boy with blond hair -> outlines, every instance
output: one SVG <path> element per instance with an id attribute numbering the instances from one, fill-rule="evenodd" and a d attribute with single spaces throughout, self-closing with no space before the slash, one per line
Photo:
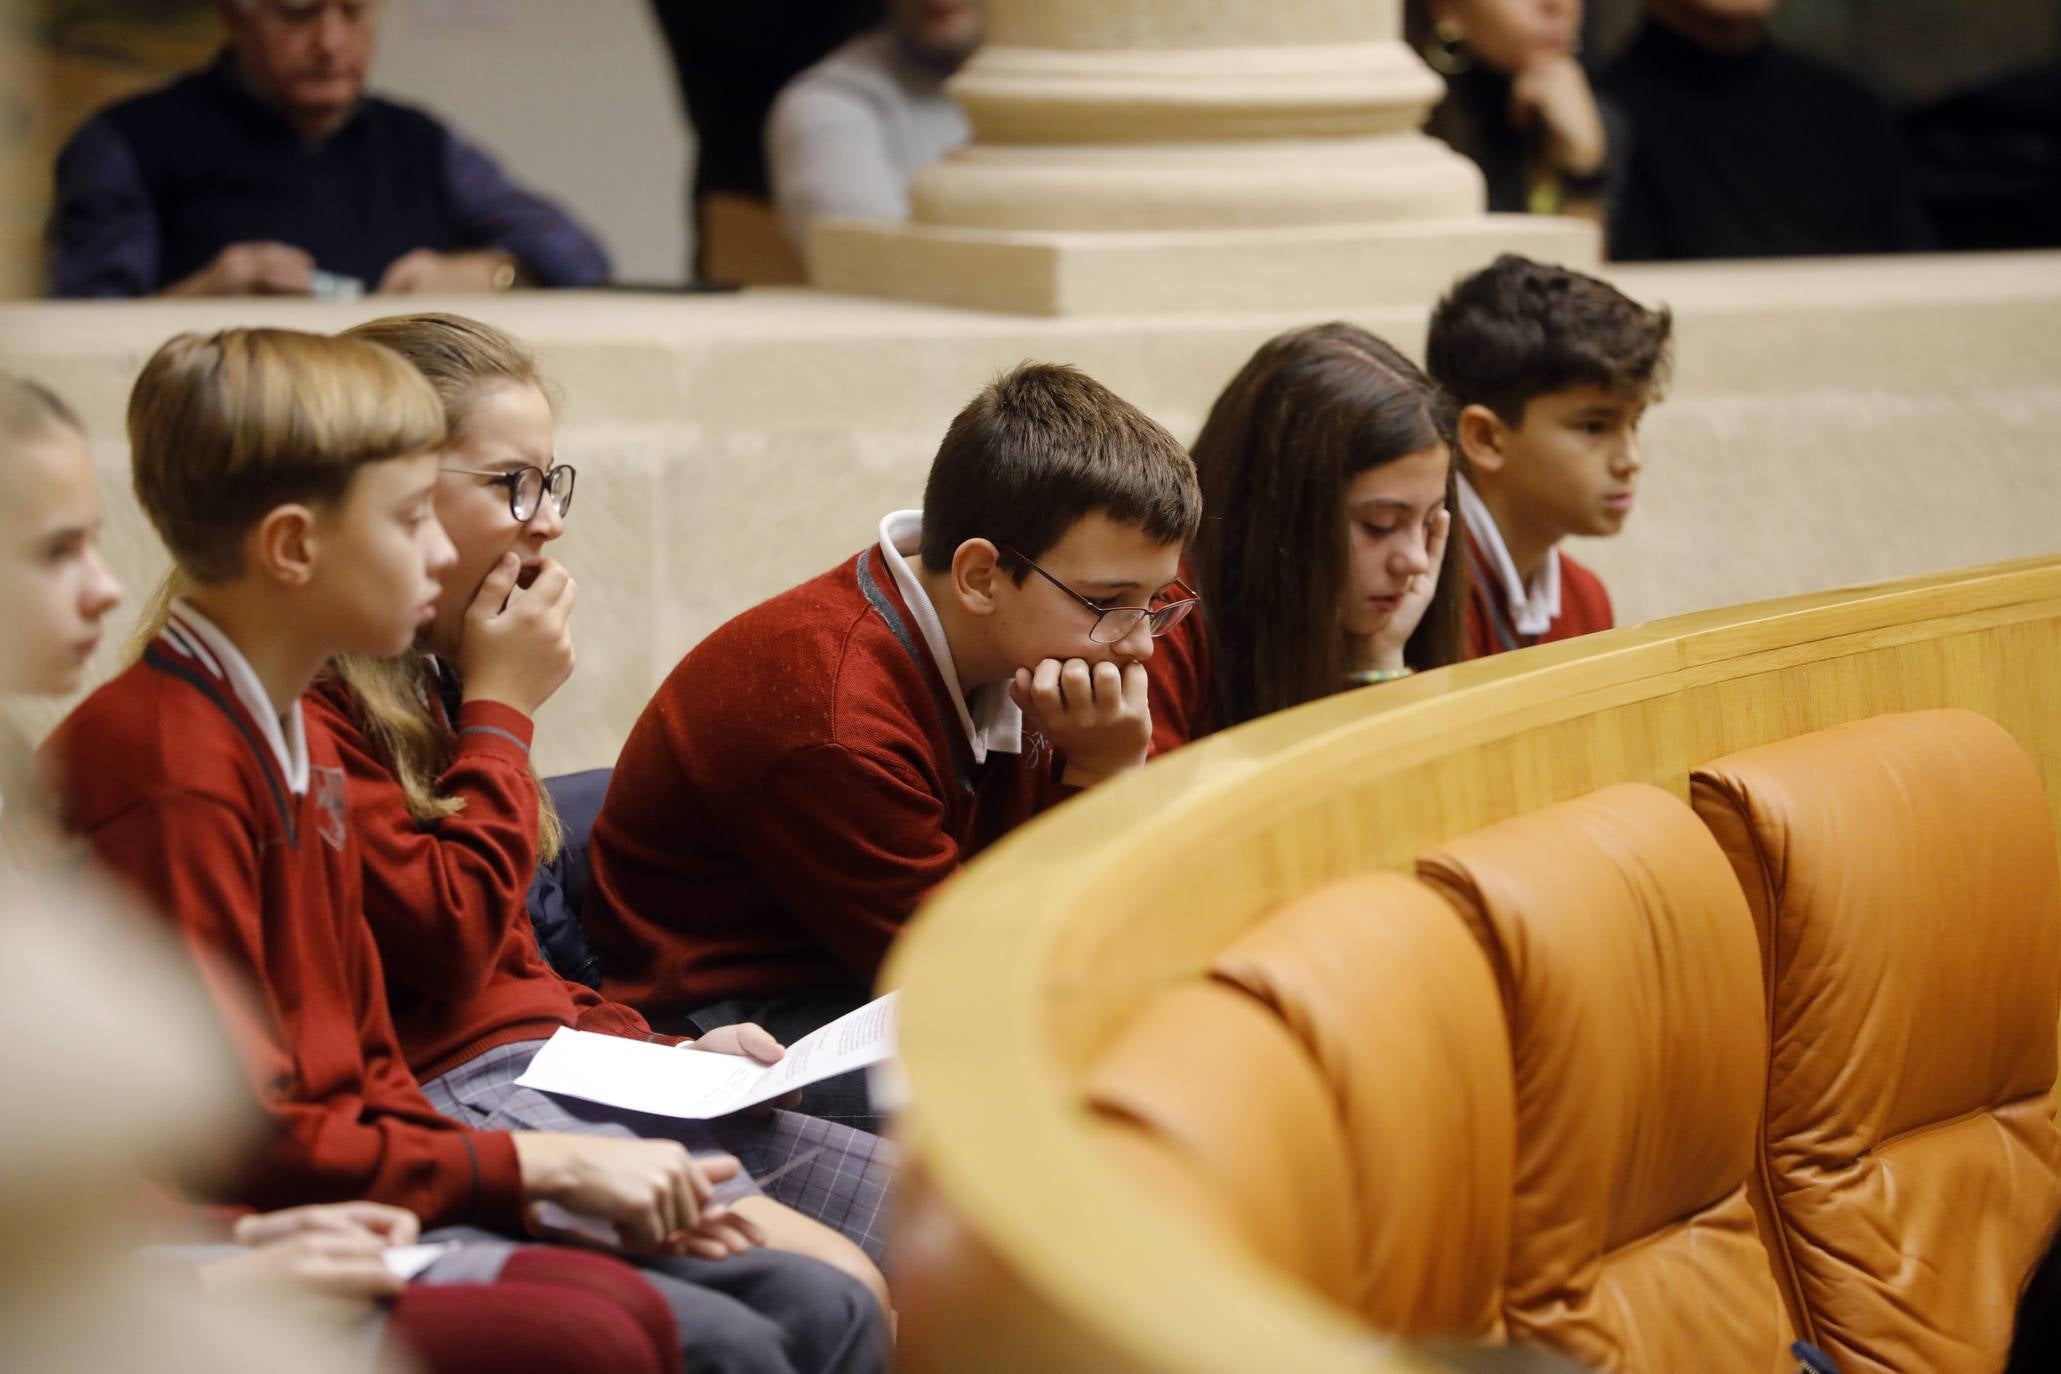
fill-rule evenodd
<path id="1" fill-rule="evenodd" d="M 360 861 L 350 829 L 345 775 L 332 740 L 302 717 L 301 698 L 324 663 L 341 652 L 386 656 L 405 651 L 433 611 L 453 551 L 432 507 L 446 420 L 430 384 L 396 354 L 368 341 L 259 329 L 174 337 L 147 363 L 130 399 L 129 424 L 137 497 L 172 553 L 183 588 L 139 661 L 83 702 L 45 746 L 60 779 L 62 820 L 178 928 L 241 1047 L 251 1089 L 269 1124 L 253 1167 L 228 1188 L 226 1200 L 262 1208 L 357 1198 L 406 1206 L 432 1225 L 466 1224 L 505 1234 L 546 1227 L 546 1204 L 609 1229 L 674 1308 L 689 1365 L 769 1372 L 882 1369 L 885 1345 L 879 1307 L 859 1283 L 805 1257 L 757 1250 L 711 1194 L 735 1160 L 694 1161 L 677 1142 L 470 1130 L 437 1114 L 406 1067 L 389 1014 L 378 957 L 360 907 Z"/>

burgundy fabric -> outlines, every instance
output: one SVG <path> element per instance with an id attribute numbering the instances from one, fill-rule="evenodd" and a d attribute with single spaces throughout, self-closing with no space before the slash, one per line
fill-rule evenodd
<path id="1" fill-rule="evenodd" d="M 252 1167 L 219 1198 L 263 1209 L 362 1198 L 408 1207 L 431 1225 L 466 1222 L 503 1230 L 519 1227 L 519 1169 L 507 1135 L 472 1131 L 436 1113 L 409 1071 L 388 1011 L 379 956 L 360 910 L 360 862 L 348 815 L 347 785 L 335 744 L 318 722 L 307 723 L 308 794 L 294 798 L 258 728 L 225 679 L 160 636 L 139 662 L 88 697 L 46 742 L 45 754 L 60 779 L 61 817 L 183 938 L 241 1052 L 251 1092 L 272 1126 Z"/>
<path id="2" fill-rule="evenodd" d="M 333 735 L 349 779 L 351 820 L 363 859 L 363 906 L 384 963 L 393 1016 L 409 1065 L 426 1082 L 500 1045 L 547 1038 L 560 1026 L 640 1038 L 653 1034 L 641 1014 L 558 975 L 541 955 L 524 905 L 536 862 L 538 799 L 528 753 L 533 728 L 528 717 L 496 702 L 468 702 L 457 711 L 455 757 L 436 783 L 438 794 L 463 799 L 464 809 L 426 829 L 408 812 L 404 792 L 362 723 L 352 693 L 340 680 L 326 679 L 303 700 L 304 711 Z M 442 711 L 433 692 L 430 710 Z"/>
<path id="3" fill-rule="evenodd" d="M 1042 735 L 1026 733 L 1022 755 L 993 753 L 977 765 L 946 686 L 877 547 L 763 603 L 720 627 L 680 661 L 642 713 L 624 747 L 589 842 L 594 884 L 583 916 L 605 969 L 604 991 L 654 1016 L 684 1013 L 727 999 L 761 999 L 806 989 L 869 986 L 897 932 L 931 890 L 987 845 L 1061 797 L 1060 762 Z"/>
<path id="4" fill-rule="evenodd" d="M 569 1250 L 523 1247 L 510 1256 L 496 1283 L 471 1285 L 412 1285 L 393 1303 L 385 1335 L 433 1374 L 683 1374 L 684 1362 L 677 1324 L 661 1296 L 630 1265 L 604 1256 Z"/>
<path id="5" fill-rule="evenodd" d="M 1565 640 L 1615 627 L 1614 614 L 1606 587 L 1594 573 L 1562 550 L 1560 554 L 1561 610 L 1543 633 L 1535 637 L 1515 637 L 1505 593 L 1495 578 L 1481 574 L 1491 565 L 1485 554 L 1463 528 L 1467 544 L 1465 564 L 1469 580 L 1465 619 L 1468 657 L 1479 658 L 1511 648 Z M 1501 624 L 1507 635 L 1499 635 L 1494 628 Z M 1506 636 L 1516 641 L 1503 643 Z"/>

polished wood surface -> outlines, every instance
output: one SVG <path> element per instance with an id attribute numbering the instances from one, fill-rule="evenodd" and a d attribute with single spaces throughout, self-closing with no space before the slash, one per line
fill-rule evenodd
<path id="1" fill-rule="evenodd" d="M 1216 951 L 1287 898 L 1353 872 L 1408 866 L 1419 850 L 1446 837 L 1620 781 L 1648 781 L 1685 797 L 1692 767 L 1736 750 L 1883 712 L 1960 705 L 1997 719 L 2037 762 L 2061 836 L 2061 557 L 1713 611 L 1493 659 L 1335 697 L 1213 738 L 1067 804 L 988 852 L 927 906 L 895 953 L 885 981 L 902 988 L 901 1047 L 911 1100 L 901 1132 L 919 1162 L 895 1256 L 904 1367 L 911 1370 L 1367 1371 L 1426 1367 L 1402 1352 L 1378 1353 L 1369 1334 L 1163 1206 L 1116 1167 L 1079 1101 L 1077 1077 L 1124 1019 L 1151 991 L 1199 972 Z"/>

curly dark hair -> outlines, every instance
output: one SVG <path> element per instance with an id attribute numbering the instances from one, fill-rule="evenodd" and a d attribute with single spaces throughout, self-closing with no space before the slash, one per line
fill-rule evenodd
<path id="1" fill-rule="evenodd" d="M 1506 253 L 1486 268 L 1458 282 L 1439 303 L 1431 318 L 1426 350 L 1427 370 L 1459 406 L 1485 405 L 1508 425 L 1521 426 L 1527 405 L 1535 397 L 1583 384 L 1652 401 L 1665 389 L 1671 362 L 1672 318 L 1668 309 L 1647 309 L 1598 278 Z"/>

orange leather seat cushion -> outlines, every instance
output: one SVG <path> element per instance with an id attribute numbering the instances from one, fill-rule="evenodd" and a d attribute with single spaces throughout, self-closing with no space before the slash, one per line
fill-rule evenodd
<path id="1" fill-rule="evenodd" d="M 1340 1116 L 1357 1189 L 1347 1201 L 1361 1213 L 1361 1253 L 1356 1257 L 1349 1301 L 1372 1325 L 1407 1336 L 1491 1340 L 1501 1337 L 1502 1276 L 1508 1249 L 1514 1127 L 1509 1051 L 1500 1002 L 1490 968 L 1468 929 L 1435 893 L 1400 874 L 1377 874 L 1337 883 L 1291 903 L 1227 948 L 1214 963 L 1215 974 L 1264 1002 L 1287 1025 L 1317 1067 Z"/>
<path id="2" fill-rule="evenodd" d="M 1765 1169 L 1778 1255 L 1802 1326 L 1846 1371 L 1978 1371 L 2002 1368 L 2017 1292 L 2055 1217 L 2061 1146 L 2053 1121 L 2057 1002 L 2061 997 L 2061 898 L 2051 818 L 2035 768 L 1999 725 L 1968 711 L 1929 711 L 1867 720 L 1738 754 L 1697 771 L 1691 787 L 1696 808 L 1726 852 L 1749 901 L 1765 954 L 1772 1053 L 1766 1105 Z"/>
<path id="3" fill-rule="evenodd" d="M 1210 1230 L 1235 1238 L 1259 1259 L 1345 1307 L 1350 1305 L 1362 1241 L 1350 1155 L 1326 1083 L 1278 1018 L 1245 993 L 1207 980 L 1178 984 L 1157 996 L 1128 1024 L 1087 1076 L 1088 1101 L 1118 1136 L 1129 1131 L 1139 1138 L 1112 1146 L 1142 1178 Z"/>
<path id="4" fill-rule="evenodd" d="M 1506 1308 L 1510 1341 L 1557 1348 L 1602 1370 L 1788 1371 L 1789 1324 L 1748 1200 L 1764 1072 L 1765 1040 L 1754 935 L 1745 904 L 1722 853 L 1684 803 L 1649 785 L 1624 785 L 1518 817 L 1449 842 L 1420 858 L 1419 870 L 1470 921 L 1496 972 L 1509 1025 L 1515 1090 L 1515 1188 Z"/>

